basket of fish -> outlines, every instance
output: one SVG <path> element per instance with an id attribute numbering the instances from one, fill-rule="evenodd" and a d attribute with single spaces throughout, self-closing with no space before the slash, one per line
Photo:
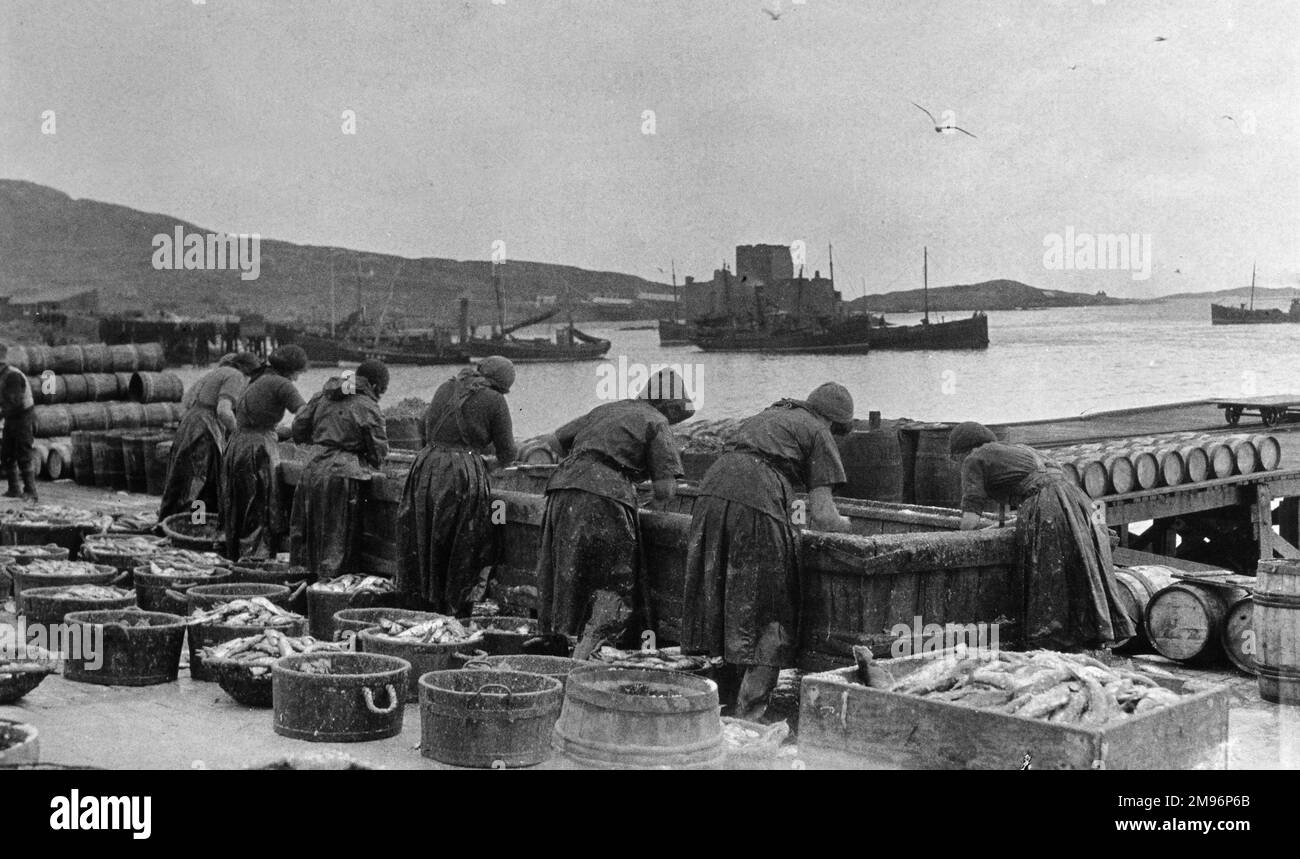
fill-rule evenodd
<path id="1" fill-rule="evenodd" d="M 325 742 L 355 742 L 381 739 L 398 735 L 402 731 L 404 690 L 411 668 L 410 663 L 397 657 L 368 653 L 306 653 L 279 658 L 272 667 L 274 728 L 277 734 L 303 740 Z"/>
<path id="2" fill-rule="evenodd" d="M 112 566 L 120 571 L 130 571 L 146 562 L 164 544 L 164 538 L 136 534 L 110 533 L 88 535 L 83 542 L 81 552 L 81 560 Z"/>
<path id="3" fill-rule="evenodd" d="M 306 618 L 290 612 L 261 596 L 224 602 L 191 615 L 188 620 L 189 667 L 192 679 L 206 681 L 213 679 L 203 660 L 204 648 L 213 647 L 229 640 L 260 634 L 271 628 L 292 637 L 305 635 L 307 627 Z"/>
<path id="4" fill-rule="evenodd" d="M 470 627 L 483 632 L 483 649 L 490 655 L 501 655 L 520 654 L 525 652 L 525 643 L 537 637 L 539 633 L 538 621 L 530 618 L 501 616 L 475 616 L 470 618 Z"/>
<path id="5" fill-rule="evenodd" d="M 202 523 L 194 523 L 192 514 L 183 512 L 169 516 L 162 520 L 159 526 L 172 545 L 179 548 L 200 551 L 220 552 L 224 547 L 224 536 L 218 516 L 210 513 L 205 515 Z"/>
<path id="6" fill-rule="evenodd" d="M 108 585 L 121 577 L 121 573 L 113 567 L 80 561 L 62 560 L 35 560 L 27 564 L 15 564 L 7 567 L 7 571 L 12 578 L 15 601 L 20 602 L 24 588 L 44 588 L 85 584 Z"/>
<path id="7" fill-rule="evenodd" d="M 133 607 L 122 610 L 92 610 L 69 613 L 65 619 L 74 632 L 79 630 L 82 641 L 99 642 L 92 652 L 68 653 L 63 675 L 70 681 L 115 686 L 144 686 L 174 682 L 177 678 L 186 626 L 184 618 L 174 614 L 142 611 Z"/>
<path id="8" fill-rule="evenodd" d="M 177 560 L 170 561 L 165 558 L 153 557 L 147 564 L 134 568 L 133 577 L 139 607 L 144 610 L 184 615 L 188 613 L 188 604 L 184 594 L 195 585 L 229 583 L 233 578 L 233 571 L 222 567 L 197 566 Z"/>
<path id="9" fill-rule="evenodd" d="M 0 705 L 13 704 L 35 689 L 48 675 L 58 673 L 59 661 L 57 656 L 42 649 L 29 646 L 22 646 L 17 648 L 0 650 Z"/>
<path id="10" fill-rule="evenodd" d="M 357 634 L 357 649 L 362 652 L 383 654 L 407 660 L 412 667 L 406 688 L 406 702 L 417 702 L 419 695 L 419 678 L 426 673 L 458 667 L 454 663 L 457 653 L 475 649 L 483 640 L 483 631 L 469 628 L 453 617 L 440 615 L 424 619 L 400 617 L 380 620 L 377 626 L 363 630 Z"/>
<path id="11" fill-rule="evenodd" d="M 400 603 L 400 598 L 391 580 L 380 576 L 353 574 L 346 574 L 330 580 L 313 584 L 307 588 L 307 603 L 312 635 L 319 639 L 331 640 L 335 637 L 334 617 L 338 612 L 352 608 L 397 607 Z"/>
<path id="12" fill-rule="evenodd" d="M 846 754 L 867 757 L 871 765 L 917 768 L 962 769 L 1038 768 L 1043 769 L 1221 768 L 1226 762 L 1228 689 L 1222 686 L 1180 680 L 1157 667 L 1108 657 L 1040 651 L 1027 652 L 952 650 L 875 662 L 866 648 L 855 648 L 859 666 L 806 676 L 801 680 L 800 753 L 805 758 L 828 749 L 838 761 Z"/>
<path id="13" fill-rule="evenodd" d="M 229 640 L 204 649 L 203 663 L 224 691 L 240 704 L 250 707 L 268 708 L 272 706 L 272 666 L 282 657 L 305 653 L 348 651 L 349 645 L 345 642 L 322 642 L 308 636 L 289 636 L 272 627 L 258 634 Z"/>
<path id="14" fill-rule="evenodd" d="M 83 540 L 87 535 L 105 530 L 111 522 L 110 516 L 59 505 L 31 505 L 0 510 L 0 544 L 33 545 L 55 544 L 67 549 L 71 558 L 76 559 Z"/>
<path id="15" fill-rule="evenodd" d="M 108 585 L 78 584 L 45 587 L 26 587 L 17 601 L 17 614 L 25 616 L 29 624 L 41 624 L 50 625 L 62 623 L 67 613 L 96 610 L 123 609 L 137 605 L 134 590 Z"/>

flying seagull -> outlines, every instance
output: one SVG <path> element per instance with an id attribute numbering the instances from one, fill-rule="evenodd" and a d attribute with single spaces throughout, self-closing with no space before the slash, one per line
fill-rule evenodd
<path id="1" fill-rule="evenodd" d="M 1229 120 L 1230 121 L 1235 121 L 1234 117 L 1227 115 L 1221 115 L 1221 117 L 1220 118 Z"/>
<path id="2" fill-rule="evenodd" d="M 965 130 L 954 125 L 948 125 L 940 126 L 934 116 L 927 110 L 914 102 L 910 102 L 916 107 L 924 112 L 931 121 L 933 125 L 934 129 L 937 133 L 948 133 L 954 131 L 958 131 L 971 137 L 976 139 L 976 136 Z"/>
<path id="3" fill-rule="evenodd" d="M 1156 36 L 1153 41 L 1156 42 L 1160 42 L 1167 41 L 1167 38 L 1162 36 Z"/>
<path id="4" fill-rule="evenodd" d="M 783 14 L 779 9 L 775 11 L 764 7 L 762 11 L 770 17 L 774 21 L 779 21 Z"/>

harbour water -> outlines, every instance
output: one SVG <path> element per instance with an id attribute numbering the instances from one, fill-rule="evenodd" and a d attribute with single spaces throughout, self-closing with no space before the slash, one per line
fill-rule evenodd
<path id="1" fill-rule="evenodd" d="M 638 323 L 587 323 L 582 330 L 613 341 L 606 362 L 519 365 L 517 382 L 509 398 L 519 438 L 552 431 L 563 420 L 595 407 L 618 382 L 620 358 L 629 369 L 659 364 L 689 367 L 700 419 L 746 416 L 782 397 L 802 397 L 819 382 L 831 379 L 845 384 L 853 394 L 860 417 L 875 409 L 890 418 L 995 422 L 1052 418 L 1094 411 L 1214 397 L 1300 393 L 1300 325 L 1210 326 L 1208 299 L 1136 305 L 989 312 L 989 349 L 965 352 L 876 352 L 866 356 L 813 356 L 704 353 L 691 346 L 660 348 L 656 330 L 620 330 Z M 457 371 L 453 366 L 391 368 L 392 380 L 384 406 L 409 396 L 428 400 L 439 385 Z M 306 371 L 297 383 L 305 397 L 315 393 L 334 371 L 320 368 Z M 178 371 L 188 386 L 205 370 L 187 367 Z M 915 324 L 919 315 L 889 315 L 894 324 Z M 541 326 L 524 335 L 544 336 L 550 332 Z M 955 319 L 965 313 L 931 314 Z M 635 385 L 637 377 L 629 373 L 624 381 Z"/>

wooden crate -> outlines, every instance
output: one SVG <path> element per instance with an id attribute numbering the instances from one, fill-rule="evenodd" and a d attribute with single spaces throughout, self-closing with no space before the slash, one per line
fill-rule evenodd
<path id="1" fill-rule="evenodd" d="M 1190 693 L 1179 703 L 1099 728 L 1068 725 L 977 709 L 864 686 L 857 681 L 857 668 L 851 667 L 803 677 L 801 685 L 799 725 L 799 755 L 811 766 L 882 769 L 1021 769 L 1027 754 L 1031 769 L 1226 769 L 1229 691 L 1224 685 Z M 880 663 L 898 677 L 924 664 L 933 656 L 912 656 Z M 1156 679 L 1174 692 L 1183 692 L 1183 681 Z"/>

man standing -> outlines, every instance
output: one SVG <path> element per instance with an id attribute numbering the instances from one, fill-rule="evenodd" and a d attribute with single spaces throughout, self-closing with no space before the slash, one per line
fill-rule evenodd
<path id="1" fill-rule="evenodd" d="M 3 361 L 7 354 L 7 346 L 0 344 L 0 414 L 4 419 L 3 437 L 0 441 L 0 465 L 4 470 L 8 480 L 7 497 L 21 497 L 31 502 L 39 501 L 35 486 L 35 471 L 33 461 L 33 445 L 34 399 L 26 374 Z M 19 490 L 20 474 L 22 486 Z"/>

